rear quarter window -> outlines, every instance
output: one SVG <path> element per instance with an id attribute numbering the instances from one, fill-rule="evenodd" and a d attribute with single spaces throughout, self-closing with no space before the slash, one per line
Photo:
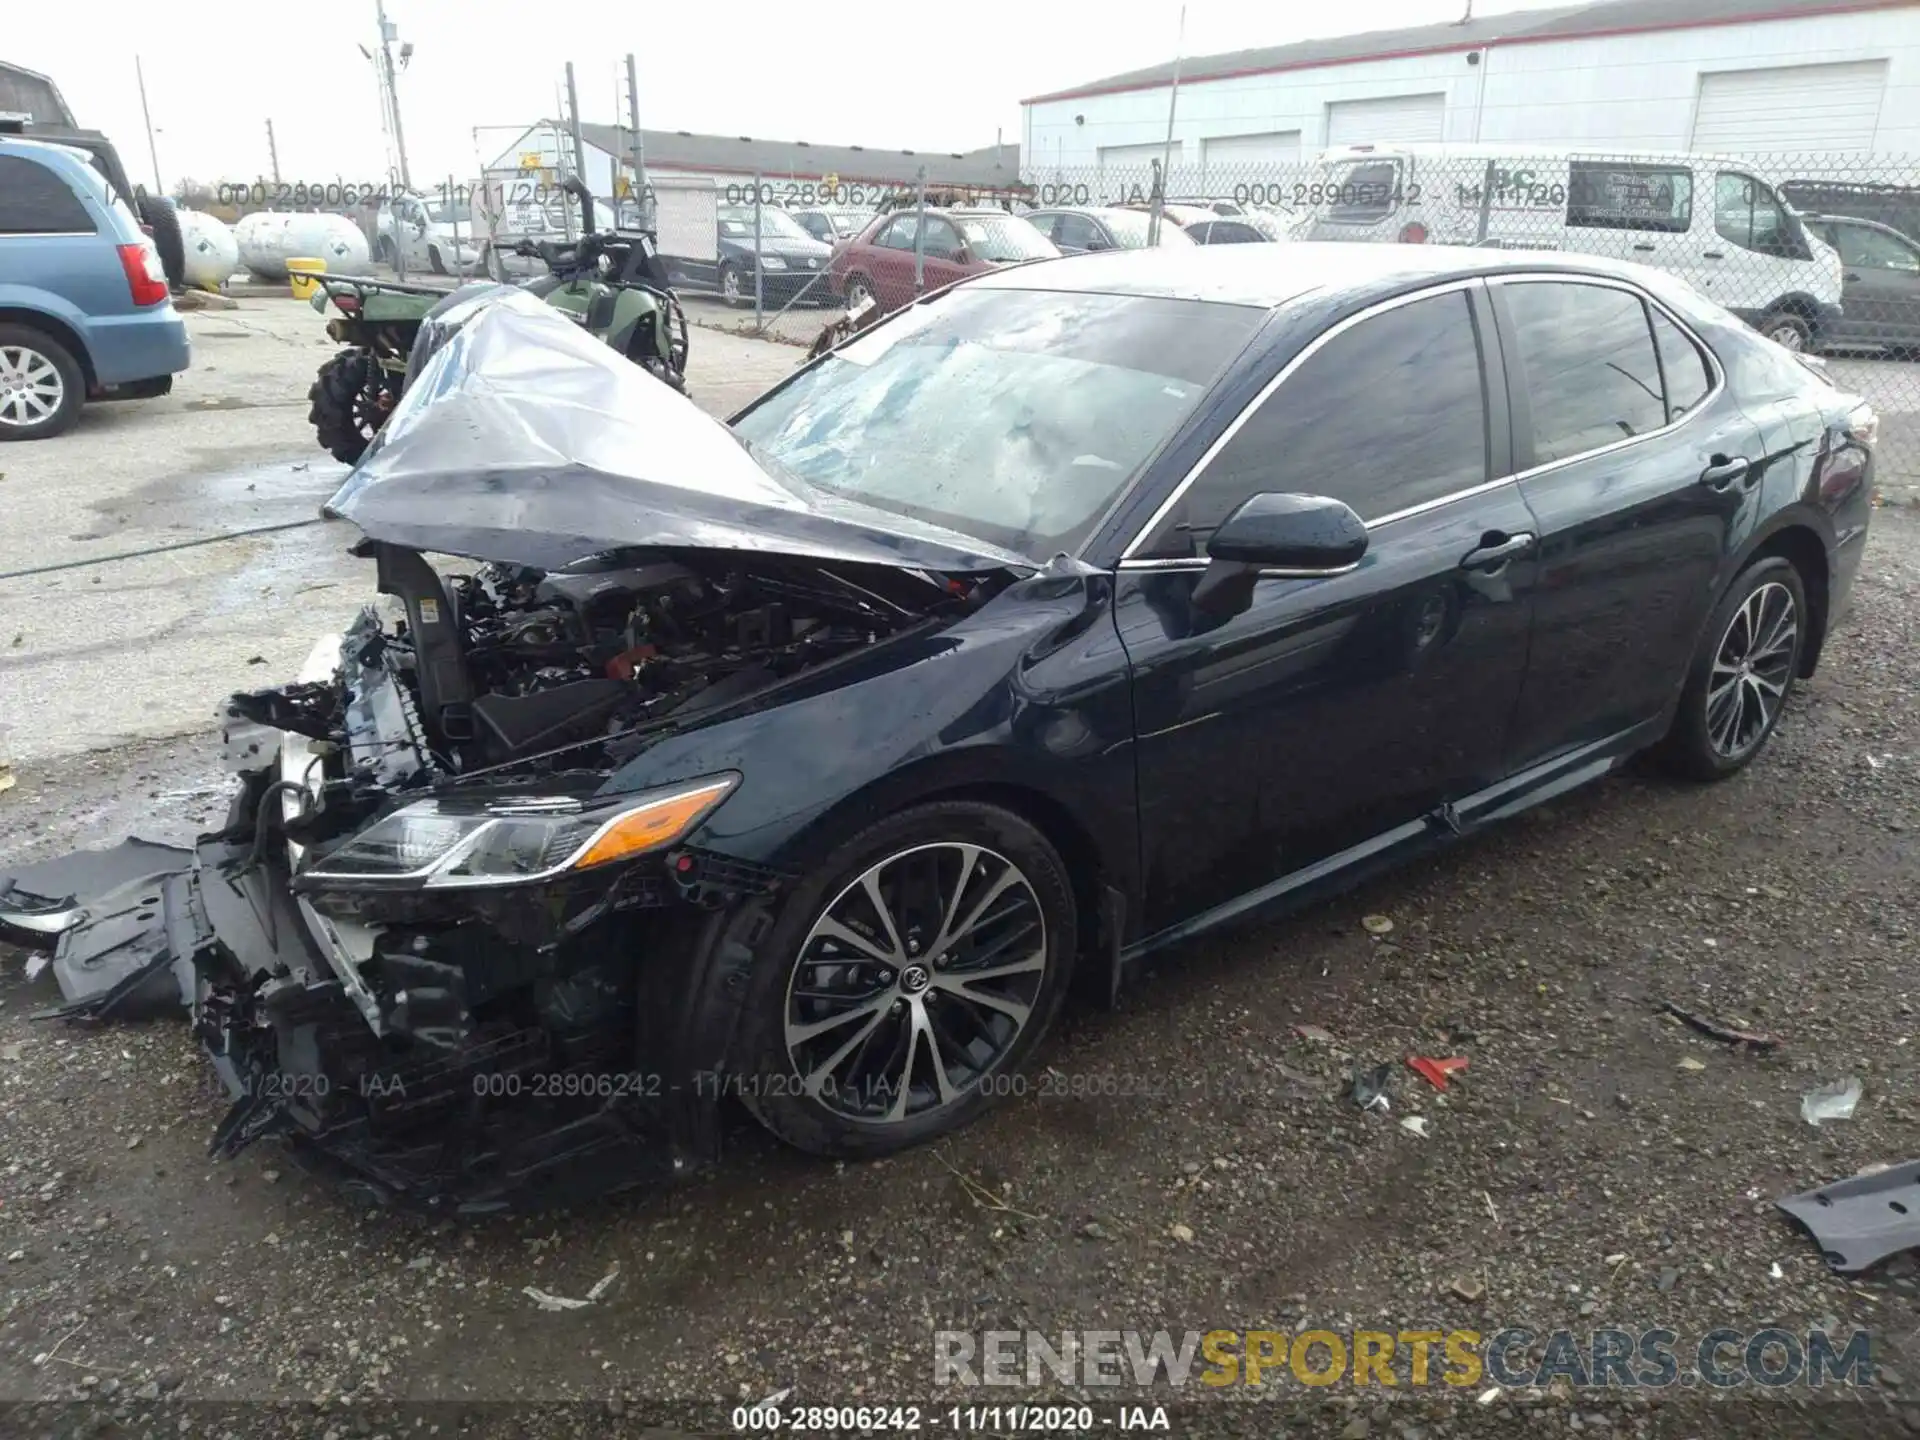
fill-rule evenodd
<path id="1" fill-rule="evenodd" d="M 77 233 L 96 234 L 97 228 L 87 209 L 63 175 L 48 166 L 24 157 L 0 155 L 0 234 L 13 235 Z"/>

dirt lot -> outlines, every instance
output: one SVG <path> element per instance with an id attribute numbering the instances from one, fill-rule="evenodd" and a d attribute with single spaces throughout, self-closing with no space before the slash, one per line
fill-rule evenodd
<path id="1" fill-rule="evenodd" d="M 681 1188 L 624 1196 L 576 1213 L 458 1224 L 356 1209 L 267 1144 L 215 1165 L 204 1144 L 224 1105 L 182 1025 L 162 1022 L 84 1032 L 30 1020 L 54 992 L 0 960 L 0 1402 L 94 1398 L 89 1422 L 124 1415 L 128 1433 L 427 1434 L 507 1418 L 518 1433 L 601 1432 L 791 1390 L 788 1404 L 1005 1402 L 1065 1391 L 935 1392 L 932 1331 L 1063 1327 L 1304 1330 L 1672 1327 L 1687 1345 L 1713 1328 L 1868 1329 L 1879 1382 L 1863 1390 L 1783 1389 L 1701 1418 L 1686 1386 L 1655 1399 L 1373 1392 L 1274 1385 L 1280 1408 L 1168 1393 L 1176 1433 L 1278 1433 L 1280 1413 L 1303 1409 L 1302 1434 L 1355 1435 L 1920 1433 L 1920 1291 L 1906 1262 L 1854 1283 L 1838 1278 L 1771 1200 L 1917 1151 L 1915 960 L 1920 953 L 1920 516 L 1882 510 L 1849 618 L 1760 764 L 1707 790 L 1628 774 L 1307 914 L 1194 945 L 1133 978 L 1117 1013 L 1076 1010 L 1043 1055 L 1047 1092 L 1017 1100 L 946 1146 L 867 1166 L 826 1165 L 783 1151 L 738 1116 L 724 1165 Z M 204 727 L 114 719 L 130 738 L 108 750 L 37 749 L 0 805 L 0 865 L 127 834 L 183 840 L 225 803 Z M 226 660 L 189 680 L 133 645 L 33 634 L 65 670 L 36 691 L 48 706 L 203 714 L 223 685 L 262 677 L 228 623 Z M 1739 1053 L 1655 1013 L 1661 999 L 1782 1036 L 1776 1053 Z M 1856 1117 L 1815 1130 L 1799 1117 L 1802 1091 L 1849 1075 L 1865 1083 Z M 1355 1064 L 1394 1063 L 1392 1113 L 1362 1113 L 1344 1095 Z M 102 570 L 104 596 L 132 616 L 166 590 L 127 566 Z M 41 725 L 0 647 L 1 719 L 31 741 Z M 1471 1059 L 1443 1097 L 1398 1063 L 1413 1052 Z M 598 1304 L 562 1314 L 539 1309 L 523 1286 L 578 1297 L 618 1268 Z M 19 581 L 0 592 L 5 628 L 51 622 Z M 535 1425 L 504 1402 L 573 1402 Z M 189 647 L 205 612 L 191 612 L 163 639 Z M 26 1412 L 56 1434 L 78 1409 Z M 298 458 L 295 426 L 259 449 Z M 1396 1122 L 1427 1118 L 1424 1140 Z"/>

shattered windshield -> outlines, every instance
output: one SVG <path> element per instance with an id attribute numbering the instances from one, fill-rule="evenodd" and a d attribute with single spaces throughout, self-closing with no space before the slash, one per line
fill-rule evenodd
<path id="1" fill-rule="evenodd" d="M 975 536 L 1041 561 L 1078 545 L 1158 446 L 1189 416 L 1212 382 L 1248 341 L 1265 312 L 1254 308 L 1152 297 L 973 288 L 911 307 L 772 392 L 734 424 L 756 457 L 820 489 Z"/>

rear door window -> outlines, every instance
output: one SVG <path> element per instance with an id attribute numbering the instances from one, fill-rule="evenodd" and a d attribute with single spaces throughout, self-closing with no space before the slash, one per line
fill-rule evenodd
<path id="1" fill-rule="evenodd" d="M 1059 217 L 1055 228 L 1048 237 L 1063 249 L 1086 250 L 1110 248 L 1093 223 L 1084 216 L 1069 214 Z"/>
<path id="2" fill-rule="evenodd" d="M 20 156 L 0 156 L 0 234 L 25 235 L 30 234 L 97 233 L 97 226 L 84 205 L 63 176 L 48 166 Z"/>
<path id="3" fill-rule="evenodd" d="M 1203 555 L 1206 535 L 1254 492 L 1289 491 L 1337 496 L 1370 521 L 1484 483 L 1489 473 L 1487 418 L 1479 343 L 1467 297 L 1456 291 L 1402 304 L 1361 321 L 1323 344 L 1263 402 L 1205 467 L 1141 553 L 1164 559 Z"/>
<path id="4" fill-rule="evenodd" d="M 1692 225 L 1693 176 L 1685 166 L 1663 166 L 1605 161 L 1575 160 L 1570 162 L 1566 220 L 1570 227 L 1685 233 Z"/>
<path id="5" fill-rule="evenodd" d="M 1667 416 L 1652 332 L 1643 301 L 1633 292 L 1594 285 L 1554 282 L 1523 282 L 1499 287 L 1515 331 L 1530 420 L 1535 465 L 1570 458 L 1664 426 Z"/>
<path id="6" fill-rule="evenodd" d="M 1327 219 L 1342 223 L 1372 223 L 1388 217 L 1397 205 L 1402 187 L 1400 162 L 1391 158 L 1357 163 L 1329 173 L 1323 181 L 1324 189 L 1322 197 L 1328 205 Z"/>

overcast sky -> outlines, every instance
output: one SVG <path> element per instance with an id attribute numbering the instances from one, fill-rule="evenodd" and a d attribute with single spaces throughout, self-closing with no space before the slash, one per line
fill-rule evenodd
<path id="1" fill-rule="evenodd" d="M 1172 58 L 1179 26 L 1179 0 L 1032 0 L 1020 5 L 913 3 L 858 7 L 724 0 L 719 4 L 636 4 L 633 0 L 388 0 L 388 18 L 417 49 L 399 79 L 404 129 L 417 188 L 453 173 L 463 183 L 511 142 L 515 129 L 556 112 L 566 61 L 574 61 L 583 120 L 614 122 L 624 53 L 636 53 L 644 127 L 920 150 L 963 150 L 1019 136 L 1021 98 Z M 0 58 L 51 75 L 81 124 L 110 134 L 136 182 L 151 182 L 134 61 L 142 60 L 163 181 L 251 178 L 269 174 L 265 122 L 274 121 L 282 180 L 377 181 L 386 171 L 374 72 L 356 47 L 375 44 L 374 0 L 342 0 L 311 6 L 275 0 L 219 8 L 209 24 L 188 7 L 114 0 L 70 0 L 63 5 L 10 4 Z M 1186 54 L 1459 19 L 1464 0 L 1368 0 L 1349 6 L 1275 6 L 1248 0 L 1191 0 L 1187 7 Z M 1522 0 L 1475 0 L 1476 15 L 1533 7 Z"/>

